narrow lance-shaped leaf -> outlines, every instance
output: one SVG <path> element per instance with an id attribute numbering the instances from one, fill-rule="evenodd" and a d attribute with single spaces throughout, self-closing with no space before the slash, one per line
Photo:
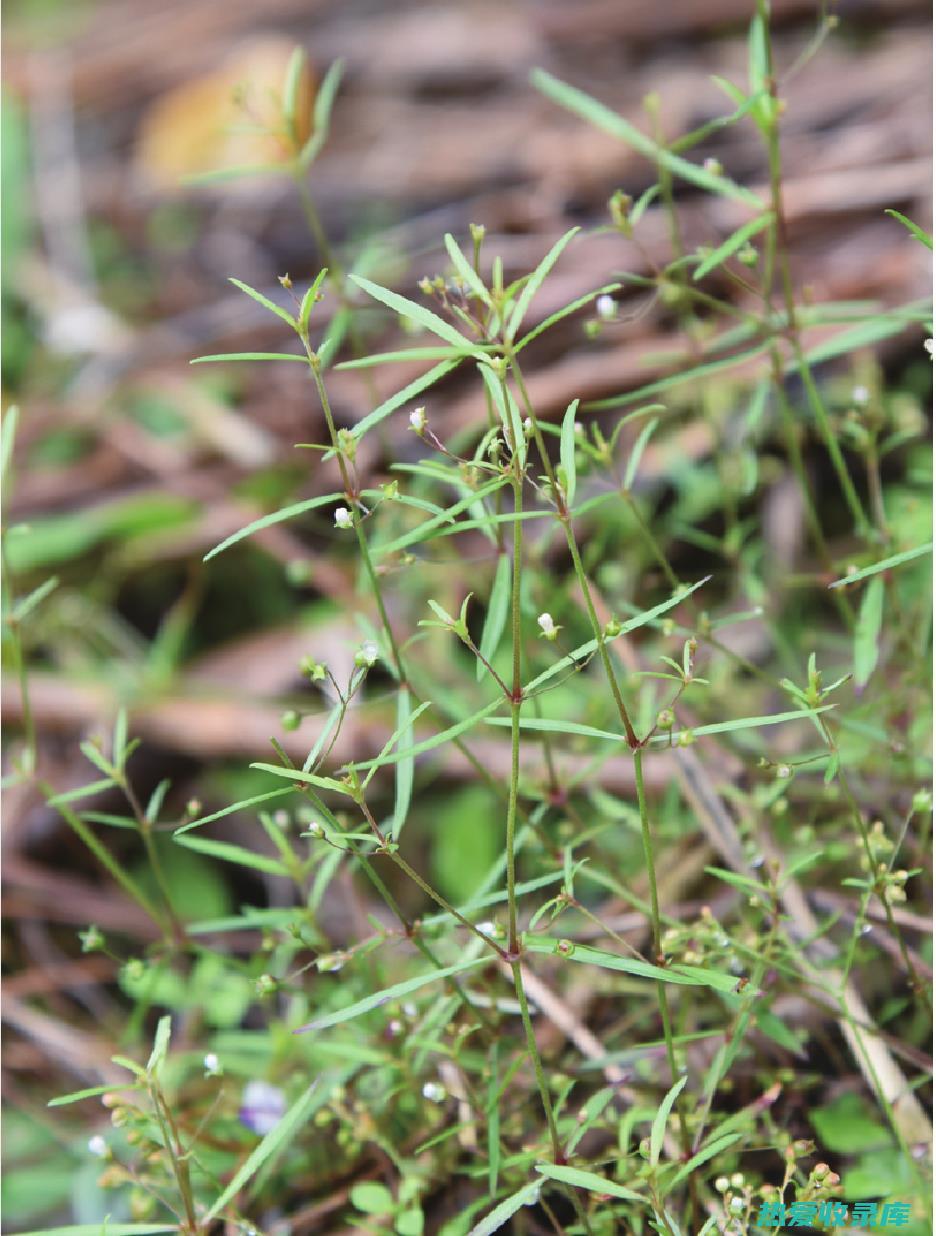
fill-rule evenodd
<path id="1" fill-rule="evenodd" d="M 334 502 L 344 496 L 339 492 L 335 492 L 295 504 L 262 517 L 241 529 L 227 538 L 204 556 L 204 562 L 209 560 L 238 542 L 268 527 L 295 517 L 306 512 Z"/>
<path id="2" fill-rule="evenodd" d="M 676 1099 L 688 1081 L 688 1076 L 684 1075 L 673 1085 L 664 1098 L 652 1123 L 650 1141 L 650 1164 L 655 1167 L 658 1163 L 663 1144 L 668 1119 Z"/>
<path id="3" fill-rule="evenodd" d="M 873 673 L 879 657 L 879 643 L 883 616 L 884 582 L 882 575 L 878 574 L 871 578 L 863 596 L 854 633 L 854 663 L 855 683 L 858 688 L 864 688 Z"/>
<path id="4" fill-rule="evenodd" d="M 674 174 L 712 193 L 742 201 L 762 210 L 765 204 L 757 195 L 722 176 L 718 176 L 666 150 L 626 121 L 619 115 L 590 96 L 540 69 L 535 69 L 531 75 L 534 86 L 556 102 L 606 132 L 622 140 L 650 160 L 664 165 Z"/>
<path id="5" fill-rule="evenodd" d="M 659 422 L 659 418 L 654 418 L 644 426 L 635 442 L 630 455 L 623 482 L 624 489 L 630 491 L 633 487 L 644 451 Z"/>
<path id="6" fill-rule="evenodd" d="M 504 427 L 505 439 L 515 447 L 522 468 L 526 459 L 526 440 L 521 419 L 515 402 L 512 398 L 508 389 L 487 363 L 479 363 L 478 367 L 488 391 Z"/>
<path id="7" fill-rule="evenodd" d="M 903 224 L 906 229 L 917 239 L 929 249 L 933 251 L 933 241 L 932 236 L 927 233 L 920 227 L 900 212 L 893 209 L 886 209 L 884 213 L 896 219 Z"/>
<path id="8" fill-rule="evenodd" d="M 293 353 L 265 352 L 241 352 L 243 353 L 211 354 L 193 358 L 189 364 L 232 362 L 269 361 L 293 361 L 308 364 L 307 356 Z"/>
<path id="9" fill-rule="evenodd" d="M 933 547 L 932 542 L 925 544 L 892 556 L 839 579 L 828 585 L 829 588 L 836 588 L 853 583 L 900 565 L 931 552 Z"/>
<path id="10" fill-rule="evenodd" d="M 157 1073 L 166 1059 L 171 1033 L 171 1015 L 165 1015 L 159 1020 L 154 1038 L 154 1045 L 147 1066 L 147 1072 L 152 1075 Z"/>
<path id="11" fill-rule="evenodd" d="M 19 407 L 11 406 L 3 416 L 2 425 L 0 429 L 0 476 L 5 477 L 12 457 L 13 447 L 17 430 L 19 417 Z"/>
<path id="12" fill-rule="evenodd" d="M 398 408 L 434 384 L 457 367 L 465 357 L 464 353 L 452 359 L 443 361 L 410 383 L 400 391 L 386 400 L 354 426 L 351 434 L 358 441 L 368 432 Z"/>
<path id="13" fill-rule="evenodd" d="M 484 304 L 490 307 L 491 303 L 490 295 L 484 284 L 461 250 L 451 233 L 446 233 L 444 239 L 446 249 L 459 276 L 462 280 Z"/>
<path id="14" fill-rule="evenodd" d="M 250 297 L 276 315 L 293 329 L 297 329 L 296 320 L 283 308 L 249 285 L 233 277 L 229 281 Z"/>
<path id="15" fill-rule="evenodd" d="M 648 1199 L 640 1194 L 600 1175 L 574 1168 L 550 1164 L 538 1164 L 535 1169 L 547 1178 L 595 1193 L 607 1195 L 625 1200 L 647 1203 Z"/>
<path id="16" fill-rule="evenodd" d="M 378 991 L 340 1010 L 317 1018 L 297 1028 L 293 1033 L 297 1034 L 325 1029 L 357 1018 L 389 1002 L 397 1000 L 429 984 L 489 962 L 490 958 L 487 954 L 481 957 L 462 961 L 447 967 L 437 969 Z"/>
<path id="17" fill-rule="evenodd" d="M 348 769 L 363 771 L 375 767 L 394 764 L 405 758 L 414 757 L 428 752 L 452 740 L 472 728 L 502 705 L 505 701 L 501 693 L 497 698 L 484 707 L 468 717 L 445 730 L 403 751 L 391 752 L 379 758 L 346 765 Z"/>
<path id="18" fill-rule="evenodd" d="M 290 1143 L 301 1126 L 327 1099 L 331 1086 L 322 1084 L 323 1078 L 317 1078 L 300 1096 L 286 1112 L 276 1126 L 266 1134 L 234 1175 L 230 1182 L 200 1221 L 205 1226 L 229 1204 L 269 1159 Z"/>
<path id="19" fill-rule="evenodd" d="M 287 66 L 283 89 L 283 116 L 294 142 L 301 125 L 297 112 L 300 87 L 304 70 L 306 69 L 307 59 L 304 49 L 297 46 L 293 51 Z"/>
<path id="20" fill-rule="evenodd" d="M 331 113 L 344 70 L 344 60 L 337 60 L 329 68 L 316 93 L 312 119 L 312 131 L 298 157 L 299 167 L 305 172 L 318 155 L 328 137 Z"/>
<path id="21" fill-rule="evenodd" d="M 491 662 L 498 648 L 506 623 L 509 605 L 511 570 L 510 558 L 503 553 L 498 556 L 497 565 L 486 617 L 479 646 L 479 650 L 486 661 Z M 478 660 L 476 668 L 476 677 L 479 683 L 487 671 L 484 662 Z"/>
<path id="22" fill-rule="evenodd" d="M 581 228 L 576 227 L 571 229 L 555 243 L 527 280 L 518 298 L 507 324 L 506 334 L 507 340 L 513 340 L 534 296 L 566 246 Z"/>
<path id="23" fill-rule="evenodd" d="M 231 862 L 246 868 L 281 876 L 288 876 L 289 872 L 282 862 L 266 854 L 259 853 L 238 845 L 213 839 L 176 835 L 174 839 L 181 846 L 223 861 Z"/>
<path id="24" fill-rule="evenodd" d="M 189 822 L 174 831 L 174 837 L 236 812 L 243 811 L 262 803 L 292 794 L 296 791 L 291 787 L 280 788 L 236 802 L 216 812 Z"/>
<path id="25" fill-rule="evenodd" d="M 501 1229 L 522 1207 L 534 1205 L 538 1199 L 542 1186 L 540 1180 L 535 1180 L 508 1197 L 469 1231 L 468 1236 L 490 1236 Z"/>
<path id="26" fill-rule="evenodd" d="M 569 405 L 564 415 L 560 433 L 560 462 L 564 473 L 566 499 L 569 506 L 573 505 L 576 489 L 575 428 L 575 418 L 579 400 L 575 399 Z"/>
<path id="27" fill-rule="evenodd" d="M 364 291 L 374 299 L 379 301 L 398 314 L 413 321 L 458 348 L 464 349 L 468 341 L 456 328 L 425 307 L 388 289 L 382 287 L 359 275 L 353 274 L 349 277 Z"/>
<path id="28" fill-rule="evenodd" d="M 602 295 L 612 293 L 620 289 L 621 283 L 611 283 L 595 290 L 570 302 L 562 308 L 550 315 L 535 327 L 518 342 L 514 345 L 514 352 L 518 353 L 532 341 L 559 321 L 587 305 Z"/>
<path id="29" fill-rule="evenodd" d="M 304 295 L 301 304 L 298 322 L 301 335 L 305 336 L 308 331 L 309 321 L 312 310 L 318 298 L 320 287 L 327 274 L 327 268 L 323 268 L 319 273 Z"/>
<path id="30" fill-rule="evenodd" d="M 413 756 L 399 760 L 396 772 L 394 811 L 390 829 L 392 838 L 395 842 L 399 837 L 408 813 L 412 796 L 415 760 Z M 420 706 L 416 713 L 412 712 L 410 691 L 407 687 L 401 687 L 398 692 L 397 729 L 394 738 L 404 747 L 413 747 L 413 723 L 416 717 L 429 706 L 428 702 Z"/>
<path id="31" fill-rule="evenodd" d="M 698 265 L 693 274 L 693 280 L 698 281 L 720 265 L 736 252 L 755 235 L 761 231 L 772 222 L 772 212 L 768 211 L 756 217 L 738 229 L 702 261 Z"/>

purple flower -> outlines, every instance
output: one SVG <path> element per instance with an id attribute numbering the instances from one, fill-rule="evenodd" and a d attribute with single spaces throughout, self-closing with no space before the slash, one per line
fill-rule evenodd
<path id="1" fill-rule="evenodd" d="M 255 1134 L 262 1136 L 270 1132 L 278 1123 L 286 1111 L 286 1098 L 280 1089 L 265 1081 L 257 1080 L 248 1083 L 244 1089 L 239 1115 L 240 1121 Z"/>

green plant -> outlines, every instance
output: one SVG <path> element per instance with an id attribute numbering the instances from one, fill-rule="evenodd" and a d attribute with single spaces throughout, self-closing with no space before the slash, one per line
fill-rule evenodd
<path id="1" fill-rule="evenodd" d="M 530 272 L 511 279 L 476 224 L 464 249 L 447 234 L 448 269 L 406 296 L 334 263 L 303 179 L 325 133 L 339 74 L 325 78 L 311 138 L 292 166 L 326 268 L 299 294 L 284 276 L 290 308 L 233 279 L 296 337 L 294 352 L 213 355 L 199 361 L 287 360 L 306 365 L 327 440 L 303 445 L 338 486 L 261 516 L 211 550 L 209 561 L 281 521 L 311 515 L 360 582 L 360 643 L 344 679 L 311 649 L 300 668 L 313 694 L 282 714 L 286 732 L 315 721 L 316 735 L 300 767 L 276 740 L 251 792 L 219 810 L 164 811 L 167 786 L 141 806 L 128 773 L 128 720 L 121 712 L 110 748 L 82 747 L 104 780 L 48 799 L 158 927 L 148 956 L 120 960 L 135 1047 L 153 1007 L 195 1018 L 170 1054 L 170 1017 L 160 1018 L 148 1066 L 117 1058 L 133 1080 L 60 1099 L 84 1103 L 105 1092 L 118 1131 L 101 1184 L 126 1192 L 132 1223 L 107 1225 L 113 1236 L 177 1228 L 191 1236 L 219 1219 L 250 1232 L 282 1198 L 301 1215 L 340 1213 L 363 1230 L 420 1233 L 435 1202 L 445 1236 L 521 1227 L 526 1208 L 558 1233 L 762 1231 L 761 1204 L 817 1206 L 869 1196 L 914 1206 L 911 1231 L 925 1232 L 927 1117 L 884 1024 L 921 1043 L 932 1011 L 926 961 L 910 947 L 898 908 L 927 860 L 927 677 L 921 670 L 929 545 L 900 516 L 924 426 L 886 391 L 868 347 L 929 320 L 928 306 L 798 305 L 787 256 L 780 157 L 781 97 L 771 58 L 767 5 L 760 0 L 751 27 L 748 89 L 720 82 L 736 108 L 718 124 L 755 123 L 770 174 L 767 200 L 687 155 L 713 128 L 667 143 L 651 98 L 649 138 L 588 96 L 539 71 L 533 81 L 552 100 L 629 144 L 655 164 L 657 183 L 637 202 L 613 195 L 607 228 L 630 240 L 656 197 L 669 223 L 674 257 L 651 276 L 621 275 L 538 321 L 535 300 L 555 267 L 589 239 L 571 228 Z M 584 317 L 592 339 L 613 328 L 626 286 L 646 287 L 676 318 L 692 348 L 669 372 L 623 394 L 545 414 L 525 370 L 534 343 Z M 498 854 L 469 897 L 441 889 L 411 834 L 433 847 L 434 813 L 420 810 L 449 748 L 469 770 L 477 830 Z M 193 920 L 179 913 L 159 844 L 167 838 L 190 853 L 289 882 L 291 904 Z M 813 547 L 799 578 L 772 581 L 755 499 L 777 470 L 776 444 L 796 480 Z M 335 418 L 328 382 L 346 332 L 356 353 L 340 370 L 427 361 L 430 369 L 348 427 Z M 810 1031 L 834 1024 L 870 1099 L 843 1138 L 840 1100 L 824 1094 Z M 737 206 L 743 221 L 713 249 L 689 254 L 681 238 L 676 179 Z M 703 466 L 671 462 L 671 501 L 641 481 L 650 450 L 698 420 L 720 446 Z M 351 330 L 365 295 L 431 341 L 368 356 Z M 391 479 L 368 486 L 358 457 L 392 415 L 406 415 L 420 450 L 390 464 Z M 322 918 L 326 895 L 347 871 L 374 890 L 353 940 L 336 944 Z M 483 417 L 450 433 L 431 402 L 442 380 L 471 368 Z M 907 983 L 872 1012 L 853 981 L 885 939 Z M 350 716 L 366 707 L 380 719 L 384 740 L 372 758 L 340 761 L 333 754 Z M 97 834 L 102 826 L 135 830 L 154 878 L 150 893 Z M 204 833 L 236 812 L 255 818 L 272 853 Z M 29 698 L 19 624 L 50 591 L 45 583 L 7 610 L 7 637 Z M 883 1184 L 862 1160 L 833 1171 L 824 1156 L 882 1149 L 899 1169 Z M 269 1119 L 245 1118 L 235 1089 L 262 1079 L 271 1089 Z M 105 783 L 125 794 L 129 813 L 106 817 L 79 805 Z M 783 1095 L 794 1087 L 814 1102 L 810 1126 L 785 1128 Z M 760 630 L 760 652 L 740 652 L 729 637 L 741 622 Z M 833 887 L 837 898 L 820 924 L 805 894 Z M 511 740 L 503 772 L 483 754 L 503 728 Z M 834 500 L 809 481 L 816 459 L 828 460 Z M 247 957 L 222 944 L 229 933 L 261 933 Z M 681 907 L 683 888 L 705 878 L 706 902 Z M 22 778 L 33 774 L 35 737 L 27 716 Z M 844 386 L 818 368 L 836 357 L 849 363 Z M 337 296 L 334 317 L 319 322 L 326 278 Z M 818 346 L 805 333 L 814 325 L 844 327 Z M 437 1195 L 465 1185 L 455 1214 Z M 102 933 L 88 929 L 86 950 L 110 949 Z M 262 1028 L 242 1026 L 249 1004 L 262 1010 Z M 298 58 L 283 90 L 288 118 Z M 732 373 L 751 360 L 761 366 L 753 379 Z M 834 27 L 824 16 L 812 51 Z M 840 507 L 852 526 L 833 534 Z"/>

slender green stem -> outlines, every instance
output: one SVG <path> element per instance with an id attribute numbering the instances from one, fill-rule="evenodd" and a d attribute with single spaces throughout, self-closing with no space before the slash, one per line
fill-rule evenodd
<path id="1" fill-rule="evenodd" d="M 563 525 L 577 580 L 585 602 L 589 619 L 602 663 L 625 733 L 629 746 L 633 751 L 640 745 L 627 710 L 608 650 L 604 631 L 598 619 L 587 576 L 583 566 L 576 542 L 569 512 L 553 469 L 520 368 L 515 356 L 510 357 L 511 368 L 527 414 L 530 419 L 541 460 L 549 482 L 559 518 Z"/>
<path id="2" fill-rule="evenodd" d="M 510 962 L 511 966 L 517 998 L 520 1008 L 526 1038 L 528 1053 L 534 1068 L 537 1084 L 546 1116 L 554 1162 L 560 1163 L 564 1161 L 547 1081 L 530 1016 L 519 960 L 515 958 Z"/>

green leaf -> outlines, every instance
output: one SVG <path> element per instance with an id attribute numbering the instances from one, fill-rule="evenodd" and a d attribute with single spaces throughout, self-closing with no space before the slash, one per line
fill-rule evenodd
<path id="1" fill-rule="evenodd" d="M 820 714 L 833 709 L 836 705 L 827 705 L 811 710 L 792 711 L 759 717 L 742 718 L 731 721 L 693 727 L 689 732 L 696 736 L 733 732 L 746 729 L 765 727 L 800 719 L 811 719 Z M 671 737 L 667 735 L 656 735 L 651 741 L 668 743 Z M 672 738 L 674 742 L 678 741 L 681 731 L 673 731 Z"/>
<path id="2" fill-rule="evenodd" d="M 138 1083 L 127 1083 L 123 1085 L 112 1084 L 97 1086 L 56 1097 L 47 1103 L 47 1107 L 55 1107 L 67 1105 L 89 1098 L 98 1097 L 111 1091 L 134 1090 L 139 1088 Z"/>
<path id="3" fill-rule="evenodd" d="M 668 1194 L 683 1180 L 690 1176 L 697 1167 L 713 1158 L 723 1150 L 737 1141 L 743 1136 L 739 1133 L 731 1133 L 718 1138 L 709 1145 L 703 1148 L 686 1163 L 680 1169 L 666 1187 L 664 1196 Z"/>
<path id="4" fill-rule="evenodd" d="M 603 131 L 622 140 L 650 160 L 663 165 L 672 173 L 714 194 L 738 200 L 763 210 L 764 202 L 754 193 L 721 176 L 717 176 L 664 149 L 617 114 L 587 94 L 572 87 L 540 69 L 534 69 L 531 78 L 534 85 L 555 102 L 590 122 Z"/>
<path id="5" fill-rule="evenodd" d="M 716 249 L 700 262 L 693 273 L 693 281 L 699 281 L 735 253 L 752 237 L 769 225 L 773 218 L 772 211 L 768 211 L 751 220 L 733 233 Z"/>
<path id="6" fill-rule="evenodd" d="M 154 1040 L 154 1045 L 146 1067 L 147 1074 L 156 1075 L 166 1059 L 171 1035 L 171 1015 L 164 1015 L 158 1022 Z"/>
<path id="7" fill-rule="evenodd" d="M 400 391 L 386 400 L 354 426 L 351 434 L 358 441 L 371 429 L 382 421 L 398 408 L 434 384 L 457 367 L 466 356 L 462 354 L 454 359 L 445 360 L 411 382 Z"/>
<path id="8" fill-rule="evenodd" d="M 243 353 L 213 354 L 193 358 L 189 363 L 195 364 L 221 362 L 262 361 L 297 361 L 304 364 L 309 364 L 306 356 L 298 354 L 271 352 L 241 352 Z"/>
<path id="9" fill-rule="evenodd" d="M 321 150 L 328 136 L 333 105 L 339 88 L 344 68 L 344 61 L 339 59 L 331 65 L 316 92 L 313 114 L 313 124 L 311 133 L 298 157 L 298 166 L 303 171 L 307 171 Z"/>
<path id="10" fill-rule="evenodd" d="M 645 448 L 659 423 L 659 419 L 654 418 L 644 426 L 635 442 L 629 458 L 623 482 L 623 488 L 628 491 L 632 489 Z"/>
<path id="11" fill-rule="evenodd" d="M 887 1129 L 871 1116 L 869 1108 L 857 1094 L 844 1093 L 833 1101 L 811 1111 L 809 1118 L 816 1131 L 821 1148 L 837 1154 L 852 1154 L 887 1146 L 891 1139 Z"/>
<path id="12" fill-rule="evenodd" d="M 668 1119 L 676 1099 L 688 1081 L 688 1075 L 684 1075 L 673 1085 L 664 1098 L 654 1118 L 651 1129 L 650 1142 L 650 1160 L 651 1166 L 655 1167 L 658 1163 L 663 1144 Z"/>
<path id="13" fill-rule="evenodd" d="M 211 839 L 175 835 L 174 839 L 176 843 L 186 848 L 215 858 L 274 875 L 286 876 L 290 874 L 283 862 L 268 855 L 260 854 L 238 845 Z"/>
<path id="14" fill-rule="evenodd" d="M 505 335 L 508 340 L 512 341 L 527 312 L 533 298 L 564 249 L 575 235 L 582 229 L 575 226 L 556 242 L 541 261 L 525 283 L 506 326 Z"/>
<path id="15" fill-rule="evenodd" d="M 301 336 L 307 336 L 310 317 L 312 310 L 317 302 L 320 288 L 327 274 L 327 268 L 323 268 L 319 273 L 304 295 L 301 303 L 298 321 Z"/>
<path id="16" fill-rule="evenodd" d="M 608 1195 L 625 1200 L 648 1203 L 649 1199 L 638 1193 L 600 1175 L 574 1168 L 548 1164 L 536 1164 L 536 1171 L 550 1179 L 595 1193 Z"/>
<path id="17" fill-rule="evenodd" d="M 459 736 L 472 728 L 498 708 L 504 704 L 504 698 L 501 694 L 482 709 L 429 739 L 427 739 L 404 751 L 391 752 L 384 756 L 372 760 L 346 765 L 349 770 L 363 771 L 371 768 L 394 764 L 405 758 L 414 757 L 434 749 Z"/>
<path id="18" fill-rule="evenodd" d="M 172 1232 L 177 1233 L 179 1229 L 178 1224 L 166 1222 L 157 1224 L 112 1223 L 106 1219 L 104 1221 L 87 1224 L 72 1225 L 29 1232 L 25 1236 L 154 1236 L 158 1233 Z"/>
<path id="19" fill-rule="evenodd" d="M 839 579 L 828 585 L 829 588 L 836 588 L 856 582 L 912 560 L 931 552 L 933 547 L 932 542 L 928 542 L 924 545 L 899 553 Z"/>
<path id="20" fill-rule="evenodd" d="M 575 429 L 575 415 L 580 400 L 576 399 L 569 404 L 563 418 L 560 434 L 560 461 L 565 477 L 565 489 L 566 499 L 569 506 L 573 504 L 576 490 Z"/>
<path id="21" fill-rule="evenodd" d="M 380 546 L 374 555 L 378 558 L 395 553 L 416 543 L 424 541 L 444 523 L 451 523 L 454 517 L 475 503 L 504 487 L 508 483 L 504 477 L 496 477 L 437 515 L 385 545 Z M 477 525 L 476 521 L 464 521 L 455 525 L 452 531 L 458 532 Z"/>
<path id="22" fill-rule="evenodd" d="M 696 365 L 679 371 L 661 379 L 655 380 L 627 393 L 589 402 L 585 406 L 586 410 L 601 410 L 607 408 L 622 407 L 641 402 L 649 396 L 691 382 L 697 382 L 711 375 L 737 366 L 762 355 L 767 350 L 768 344 L 759 344 L 749 350 Z"/>
<path id="23" fill-rule="evenodd" d="M 319 1031 L 357 1018 L 389 1002 L 399 999 L 434 982 L 489 962 L 490 958 L 487 954 L 481 957 L 462 961 L 451 966 L 437 969 L 378 991 L 338 1011 L 321 1016 L 295 1029 L 293 1033 L 297 1034 L 313 1031 Z"/>
<path id="24" fill-rule="evenodd" d="M 514 348 L 514 353 L 519 353 L 524 347 L 559 321 L 582 308 L 602 295 L 612 293 L 620 289 L 621 283 L 611 283 L 572 301 L 543 320 L 517 343 Z"/>
<path id="25" fill-rule="evenodd" d="M 893 209 L 886 209 L 884 213 L 896 219 L 903 224 L 906 229 L 923 244 L 929 249 L 933 251 L 933 241 L 932 237 L 903 214 Z"/>
<path id="26" fill-rule="evenodd" d="M 283 308 L 249 285 L 233 277 L 228 280 L 250 297 L 273 313 L 290 326 L 294 330 L 298 329 L 296 320 Z"/>
<path id="27" fill-rule="evenodd" d="M 283 116 L 294 142 L 299 128 L 300 119 L 297 115 L 297 105 L 300 86 L 303 72 L 307 64 L 307 59 L 304 49 L 298 46 L 293 50 L 288 64 L 283 87 Z"/>
<path id="28" fill-rule="evenodd" d="M 391 1214 L 395 1208 L 395 1202 L 392 1194 L 386 1186 L 376 1181 L 361 1181 L 353 1186 L 350 1193 L 350 1199 L 353 1206 L 358 1210 L 367 1214 L 378 1215 Z"/>
<path id="29" fill-rule="evenodd" d="M 479 646 L 479 651 L 487 662 L 492 662 L 500 642 L 506 623 L 509 606 L 511 578 L 511 564 L 508 556 L 503 553 L 498 555 L 497 566 Z M 487 670 L 483 662 L 479 660 L 476 665 L 476 680 L 480 682 Z"/>
<path id="30" fill-rule="evenodd" d="M 484 284 L 473 267 L 466 258 L 451 233 L 445 233 L 444 240 L 446 249 L 459 276 L 462 280 L 486 306 L 491 307 L 491 297 Z"/>
<path id="31" fill-rule="evenodd" d="M 14 442 L 17 430 L 19 417 L 19 408 L 14 405 L 7 410 L 3 417 L 0 429 L 0 477 L 6 476 L 12 456 Z"/>
<path id="32" fill-rule="evenodd" d="M 277 789 L 239 801 L 218 811 L 192 821 L 175 830 L 174 837 L 239 811 L 246 810 L 261 803 L 289 795 L 296 792 L 292 787 Z"/>
<path id="33" fill-rule="evenodd" d="M 695 584 L 656 606 L 630 619 L 623 625 L 619 634 L 623 636 L 655 619 L 678 605 L 709 580 L 712 576 L 706 576 Z M 526 694 L 530 693 L 558 674 L 572 667 L 579 661 L 597 650 L 597 641 L 591 640 L 577 648 L 527 684 L 524 689 Z"/>
<path id="34" fill-rule="evenodd" d="M 383 363 L 408 362 L 423 360 L 465 359 L 475 354 L 475 349 L 464 348 L 459 351 L 450 346 L 439 345 L 404 349 L 383 353 L 376 353 L 340 363 L 336 368 L 342 370 L 355 370 L 374 367 Z"/>
<path id="35" fill-rule="evenodd" d="M 396 774 L 394 811 L 390 827 L 391 838 L 395 841 L 399 838 L 409 810 L 412 794 L 415 760 L 411 755 L 398 761 Z M 413 721 L 429 704 L 422 704 L 414 715 L 412 711 L 410 693 L 408 687 L 400 687 L 398 694 L 397 709 L 397 728 L 392 740 L 394 744 L 399 741 L 404 747 L 413 747 Z"/>
<path id="36" fill-rule="evenodd" d="M 268 164 L 252 164 L 219 168 L 187 175 L 181 178 L 181 184 L 188 186 L 198 186 L 227 181 L 241 177 L 275 175 L 286 175 L 289 169 L 286 163 L 270 163 Z"/>
<path id="37" fill-rule="evenodd" d="M 52 576 L 15 604 L 12 611 L 12 618 L 17 622 L 21 622 L 34 610 L 55 590 L 59 582 L 58 577 Z"/>
<path id="38" fill-rule="evenodd" d="M 259 518 L 230 536 L 206 554 L 203 561 L 207 561 L 229 548 L 234 544 L 266 528 L 295 517 L 306 512 L 334 502 L 344 496 L 341 492 L 335 492 L 298 503 Z"/>
<path id="39" fill-rule="evenodd" d="M 228 1185 L 202 1218 L 201 1223 L 205 1226 L 231 1202 L 264 1164 L 292 1141 L 300 1127 L 320 1107 L 326 1102 L 334 1085 L 338 1084 L 339 1076 L 325 1074 L 316 1079 L 299 1097 L 270 1132 L 266 1134 L 234 1175 Z M 328 1078 L 331 1084 L 323 1084 L 323 1078 Z"/>
<path id="40" fill-rule="evenodd" d="M 637 977 L 684 986 L 707 986 L 719 991 L 733 991 L 737 985 L 738 978 L 705 968 L 682 966 L 660 967 L 640 960 L 623 957 L 576 943 L 571 945 L 570 949 L 557 947 L 563 942 L 547 936 L 533 936 L 526 934 L 523 940 L 524 948 L 530 952 L 556 956 L 579 963 L 617 971 Z"/>
<path id="41" fill-rule="evenodd" d="M 268 772 L 274 775 L 336 792 L 350 797 L 349 787 L 340 781 L 332 778 L 318 776 L 302 770 L 264 763 L 252 763 L 250 767 L 257 770 Z"/>
<path id="42" fill-rule="evenodd" d="M 492 401 L 497 410 L 504 428 L 505 439 L 516 450 L 521 470 L 526 462 L 527 450 L 527 443 L 520 414 L 513 395 L 503 380 L 495 375 L 489 365 L 480 363 L 478 367 Z"/>
<path id="43" fill-rule="evenodd" d="M 878 573 L 870 581 L 863 596 L 854 632 L 854 671 L 856 687 L 862 688 L 866 685 L 876 666 L 879 655 L 879 641 L 883 616 L 884 590 L 884 578 Z"/>
<path id="44" fill-rule="evenodd" d="M 390 290 L 382 287 L 359 275 L 353 274 L 349 277 L 364 291 L 373 298 L 379 301 L 398 314 L 413 321 L 463 351 L 471 343 L 456 328 L 425 307 Z"/>
<path id="45" fill-rule="evenodd" d="M 775 105 L 769 94 L 769 50 L 768 43 L 769 33 L 762 17 L 758 14 L 753 18 L 749 28 L 748 43 L 748 62 L 749 88 L 752 95 L 759 99 L 754 111 L 754 119 L 763 133 L 771 122 Z"/>
<path id="46" fill-rule="evenodd" d="M 490 1236 L 502 1228 L 522 1207 L 534 1205 L 538 1198 L 541 1190 L 541 1181 L 534 1180 L 504 1200 L 480 1222 L 471 1228 L 467 1236 Z"/>

